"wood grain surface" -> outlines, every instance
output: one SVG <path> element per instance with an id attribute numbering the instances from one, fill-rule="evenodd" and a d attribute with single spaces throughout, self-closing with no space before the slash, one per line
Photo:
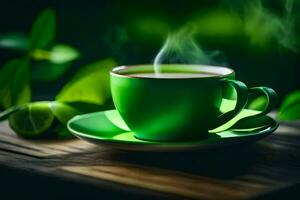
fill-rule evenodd
<path id="1" fill-rule="evenodd" d="M 300 181 L 300 122 L 296 123 L 283 123 L 274 134 L 258 142 L 251 144 L 212 150 L 171 153 L 134 152 L 113 150 L 96 146 L 76 139 L 63 141 L 30 141 L 19 138 L 8 128 L 6 123 L 0 124 L 0 164 L 22 170 L 29 170 L 39 174 L 45 174 L 55 177 L 61 177 L 75 181 L 81 181 L 100 188 L 103 184 L 111 184 L 110 187 L 124 187 L 129 190 L 139 191 L 161 194 L 173 198 L 218 199 L 247 199 L 259 197 L 263 194 L 271 193 L 279 189 L 296 184 Z"/>
<path id="2" fill-rule="evenodd" d="M 85 151 L 89 149 L 94 147 L 93 145 L 82 141 L 77 139 L 59 140 L 55 139 L 51 140 L 29 140 L 23 139 L 17 136 L 9 127 L 7 122 L 1 122 L 0 125 L 1 129 L 0 130 L 0 149 L 30 156 L 42 158 L 45 157 L 57 155 L 63 155 Z"/>

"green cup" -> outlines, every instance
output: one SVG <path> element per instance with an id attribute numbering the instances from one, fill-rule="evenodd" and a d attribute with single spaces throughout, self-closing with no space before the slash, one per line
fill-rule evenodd
<path id="1" fill-rule="evenodd" d="M 170 65 L 160 65 L 160 76 L 155 75 L 153 65 L 122 66 L 114 68 L 110 74 L 110 81 L 113 100 L 116 108 L 128 126 L 138 139 L 158 141 L 199 140 L 208 137 L 208 131 L 217 127 L 225 123 L 237 115 L 246 105 L 249 93 L 261 93 L 267 97 L 267 103 L 263 113 L 267 112 L 273 108 L 275 102 L 276 94 L 272 89 L 265 87 L 259 87 L 248 90 L 247 86 L 243 83 L 234 79 L 236 75 L 231 68 L 200 65 L 190 65 L 170 64 Z M 234 109 L 226 113 L 220 112 L 220 107 L 222 99 L 230 96 L 236 96 L 236 105 Z"/>

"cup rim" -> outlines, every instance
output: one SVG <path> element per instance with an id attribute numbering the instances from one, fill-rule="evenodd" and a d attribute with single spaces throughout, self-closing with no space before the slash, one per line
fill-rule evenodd
<path id="1" fill-rule="evenodd" d="M 153 66 L 153 64 L 139 64 L 137 65 L 128 65 L 130 66 L 123 65 L 115 67 L 110 71 L 110 75 L 112 76 L 119 77 L 134 79 L 164 79 L 169 80 L 174 79 L 178 80 L 179 79 L 205 79 L 220 78 L 224 78 L 235 73 L 234 70 L 228 67 L 214 65 L 194 64 L 161 64 L 164 66 L 188 66 L 193 67 L 191 66 L 198 67 L 199 67 L 203 69 L 210 69 L 208 70 L 214 69 L 218 69 L 218 70 L 222 69 L 223 71 L 227 71 L 227 73 L 213 76 L 201 77 L 143 77 L 133 76 L 130 74 L 123 74 L 120 72 L 130 69 L 142 67 Z"/>

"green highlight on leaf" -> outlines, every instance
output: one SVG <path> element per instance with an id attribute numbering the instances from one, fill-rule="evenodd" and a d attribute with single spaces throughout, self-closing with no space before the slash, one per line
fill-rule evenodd
<path id="1" fill-rule="evenodd" d="M 36 60 L 47 60 L 55 64 L 63 64 L 74 60 L 78 58 L 79 58 L 80 54 L 77 50 L 67 45 L 62 44 L 58 44 L 58 45 L 53 46 L 51 50 L 50 51 L 46 50 L 38 49 L 33 50 L 31 54 L 32 58 Z"/>
<path id="2" fill-rule="evenodd" d="M 50 9 L 46 9 L 41 13 L 33 24 L 30 35 L 30 45 L 31 49 L 43 49 L 49 47 L 53 41 L 55 37 L 56 29 L 56 17 L 54 12 Z"/>
<path id="3" fill-rule="evenodd" d="M 0 38 L 0 47 L 9 49 L 21 51 L 25 51 L 28 50 L 29 46 L 29 42 L 28 38 L 24 35 L 19 33 L 8 33 L 10 34 L 1 35 Z"/>
<path id="4" fill-rule="evenodd" d="M 67 103 L 76 102 L 82 102 L 90 104 L 102 105 L 106 103 L 111 97 L 109 83 L 109 73 L 112 68 L 116 66 L 116 62 L 112 59 L 106 59 L 90 64 L 84 67 L 76 73 L 74 77 L 64 86 L 60 93 L 56 96 L 56 100 L 60 102 L 69 102 Z"/>
<path id="5" fill-rule="evenodd" d="M 35 49 L 31 54 L 32 58 L 37 62 L 33 62 L 31 69 L 32 76 L 32 80 L 34 81 L 45 82 L 53 81 L 60 77 L 68 70 L 71 65 L 71 61 L 75 60 L 75 59 L 79 58 L 80 54 L 77 50 L 67 45 L 61 44 L 57 45 L 56 45 L 50 50 L 52 51 L 37 49 Z"/>
<path id="6" fill-rule="evenodd" d="M 300 119 L 300 91 L 295 91 L 287 96 L 284 100 L 281 106 L 277 115 L 277 119 L 285 121 L 291 120 L 295 120 Z"/>
<path id="7" fill-rule="evenodd" d="M 80 54 L 77 50 L 67 45 L 61 44 L 57 44 L 59 45 L 56 45 L 51 49 L 50 56 L 49 60 L 53 63 L 57 64 L 61 64 L 75 60 L 75 59 L 79 58 Z"/>
<path id="8" fill-rule="evenodd" d="M 55 116 L 61 123 L 62 125 L 66 125 L 69 120 L 70 119 L 76 115 L 80 114 L 81 112 L 76 109 L 75 108 L 70 106 L 67 104 L 55 101 L 52 101 L 50 107 L 52 112 Z"/>

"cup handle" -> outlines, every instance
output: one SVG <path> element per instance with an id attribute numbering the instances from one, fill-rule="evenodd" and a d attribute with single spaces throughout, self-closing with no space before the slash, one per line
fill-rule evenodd
<path id="1" fill-rule="evenodd" d="M 262 96 L 262 95 L 266 97 L 266 103 L 263 109 L 264 110 L 262 110 L 256 114 L 248 116 L 238 120 L 235 124 L 234 124 L 228 129 L 240 129 L 247 128 L 249 125 L 249 123 L 255 123 L 257 118 L 259 117 L 267 114 L 276 106 L 277 102 L 277 96 L 276 92 L 272 89 L 267 87 L 254 87 L 249 89 L 248 98 L 248 102 L 245 108 L 249 105 L 253 99 L 252 97 L 251 99 L 251 95 L 256 96 Z"/>
<path id="2" fill-rule="evenodd" d="M 221 83 L 224 87 L 227 86 L 233 87 L 235 89 L 237 96 L 236 104 L 233 110 L 229 111 L 218 116 L 217 122 L 214 127 L 215 128 L 220 126 L 224 124 L 240 113 L 240 112 L 245 106 L 247 102 L 248 96 L 248 89 L 246 85 L 242 82 L 237 80 L 226 79 L 222 79 L 221 82 Z"/>
<path id="3" fill-rule="evenodd" d="M 255 115 L 251 115 L 250 117 L 258 117 L 264 115 L 265 115 L 268 113 L 276 106 L 277 102 L 277 94 L 272 88 L 266 87 L 252 87 L 254 88 L 250 88 L 248 94 L 249 97 L 252 95 L 260 96 L 263 95 L 266 97 L 266 104 L 261 112 Z M 251 102 L 251 98 L 249 98 L 248 99 L 248 106 Z M 246 106 L 247 108 L 247 105 Z"/>
<path id="4" fill-rule="evenodd" d="M 247 108 L 247 105 L 251 105 L 250 104 L 253 99 L 251 96 L 262 96 L 262 95 L 266 97 L 266 103 L 262 111 L 256 114 L 245 117 L 239 120 L 234 124 L 230 127 L 225 129 L 231 129 L 237 127 L 241 128 L 243 127 L 247 127 L 247 126 L 252 119 L 255 120 L 255 118 L 268 114 L 276 105 L 277 103 L 277 95 L 275 91 L 271 88 L 267 87 L 255 87 L 248 89 L 247 96 L 246 94 L 246 99 L 243 99 L 244 106 L 238 111 L 239 110 L 235 111 L 236 110 L 239 103 L 239 98 L 241 98 L 241 96 L 239 96 L 238 90 L 235 86 L 235 88 L 237 92 L 237 102 L 234 110 L 228 112 L 220 115 L 219 118 L 221 118 L 217 127 L 221 126 L 234 117 L 245 107 Z M 241 94 L 243 98 L 245 93 Z M 245 104 L 244 100 L 247 102 Z"/>

